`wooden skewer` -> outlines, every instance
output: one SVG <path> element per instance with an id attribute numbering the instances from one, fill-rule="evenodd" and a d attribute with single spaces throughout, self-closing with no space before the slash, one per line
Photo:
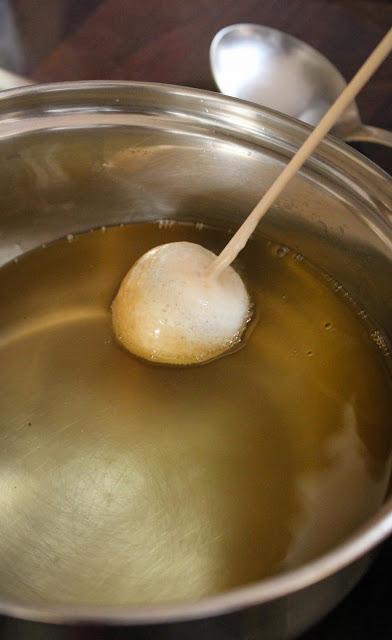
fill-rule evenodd
<path id="1" fill-rule="evenodd" d="M 353 78 L 286 166 L 225 247 L 209 268 L 208 277 L 218 277 L 221 272 L 232 263 L 238 254 L 242 250 L 261 219 L 278 197 L 291 179 L 300 169 L 315 149 L 319 143 L 323 139 L 391 51 L 392 47 L 392 28 L 391 28 Z"/>

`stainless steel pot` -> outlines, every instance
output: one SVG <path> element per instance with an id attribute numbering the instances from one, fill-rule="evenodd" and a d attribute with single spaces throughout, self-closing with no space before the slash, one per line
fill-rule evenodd
<path id="1" fill-rule="evenodd" d="M 87 82 L 28 87 L 2 93 L 0 99 L 0 265 L 53 239 L 102 225 L 173 217 L 236 228 L 307 134 L 307 126 L 274 112 L 210 93 L 180 87 L 138 83 Z M 342 545 L 304 567 L 253 585 L 195 603 L 141 608 L 126 608 L 48 605 L 2 598 L 0 584 L 0 610 L 4 617 L 2 628 L 4 638 L 78 638 L 210 638 L 215 640 L 292 639 L 324 615 L 343 598 L 366 570 L 372 550 L 392 532 L 392 502 L 390 498 L 371 521 Z M 325 141 L 262 223 L 267 235 L 298 250 L 342 282 L 387 332 L 392 333 L 392 299 L 389 292 L 392 275 L 392 190 L 390 177 L 342 143 L 331 138 Z M 110 161 L 114 140 L 122 140 L 134 150 L 126 175 L 119 170 L 110 187 L 100 179 L 100 169 Z M 89 145 L 89 135 L 101 131 L 100 144 Z"/>

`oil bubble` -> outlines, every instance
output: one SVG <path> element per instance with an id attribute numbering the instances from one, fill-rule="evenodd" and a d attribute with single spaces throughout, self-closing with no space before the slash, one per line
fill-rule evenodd
<path id="1" fill-rule="evenodd" d="M 387 340 L 379 330 L 373 330 L 370 334 L 371 339 L 383 353 L 385 356 L 389 356 L 390 352 L 388 346 Z"/>
<path id="2" fill-rule="evenodd" d="M 279 246 L 276 250 L 276 255 L 279 257 L 283 257 L 288 254 L 289 250 L 288 248 L 283 246 Z"/>

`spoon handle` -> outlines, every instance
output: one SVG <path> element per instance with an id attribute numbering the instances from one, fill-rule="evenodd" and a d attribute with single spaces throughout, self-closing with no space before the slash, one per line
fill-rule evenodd
<path id="1" fill-rule="evenodd" d="M 384 37 L 346 87 L 283 170 L 278 176 L 258 203 L 219 255 L 213 262 L 208 273 L 208 277 L 217 277 L 227 266 L 231 264 L 245 245 L 261 219 L 269 209 L 292 178 L 300 169 L 316 148 L 320 142 L 335 124 L 363 87 L 392 50 L 392 27 Z"/>
<path id="2" fill-rule="evenodd" d="M 347 135 L 344 136 L 345 141 L 349 142 L 353 141 L 364 142 L 368 142 L 377 144 L 382 145 L 386 147 L 392 148 L 392 132 L 384 129 L 365 125 L 362 125 Z"/>

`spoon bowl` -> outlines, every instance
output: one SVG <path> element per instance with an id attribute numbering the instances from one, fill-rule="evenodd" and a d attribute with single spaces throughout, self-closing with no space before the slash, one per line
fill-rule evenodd
<path id="1" fill-rule="evenodd" d="M 224 94 L 257 103 L 279 111 L 315 126 L 346 86 L 346 81 L 333 64 L 317 50 L 295 37 L 275 29 L 259 25 L 249 24 L 236 24 L 224 28 L 215 35 L 210 48 L 210 63 L 214 79 L 220 91 Z M 361 141 L 372 142 L 392 147 L 392 132 L 368 126 L 362 123 L 357 105 L 354 101 L 341 117 L 332 132 L 347 141 Z"/>

